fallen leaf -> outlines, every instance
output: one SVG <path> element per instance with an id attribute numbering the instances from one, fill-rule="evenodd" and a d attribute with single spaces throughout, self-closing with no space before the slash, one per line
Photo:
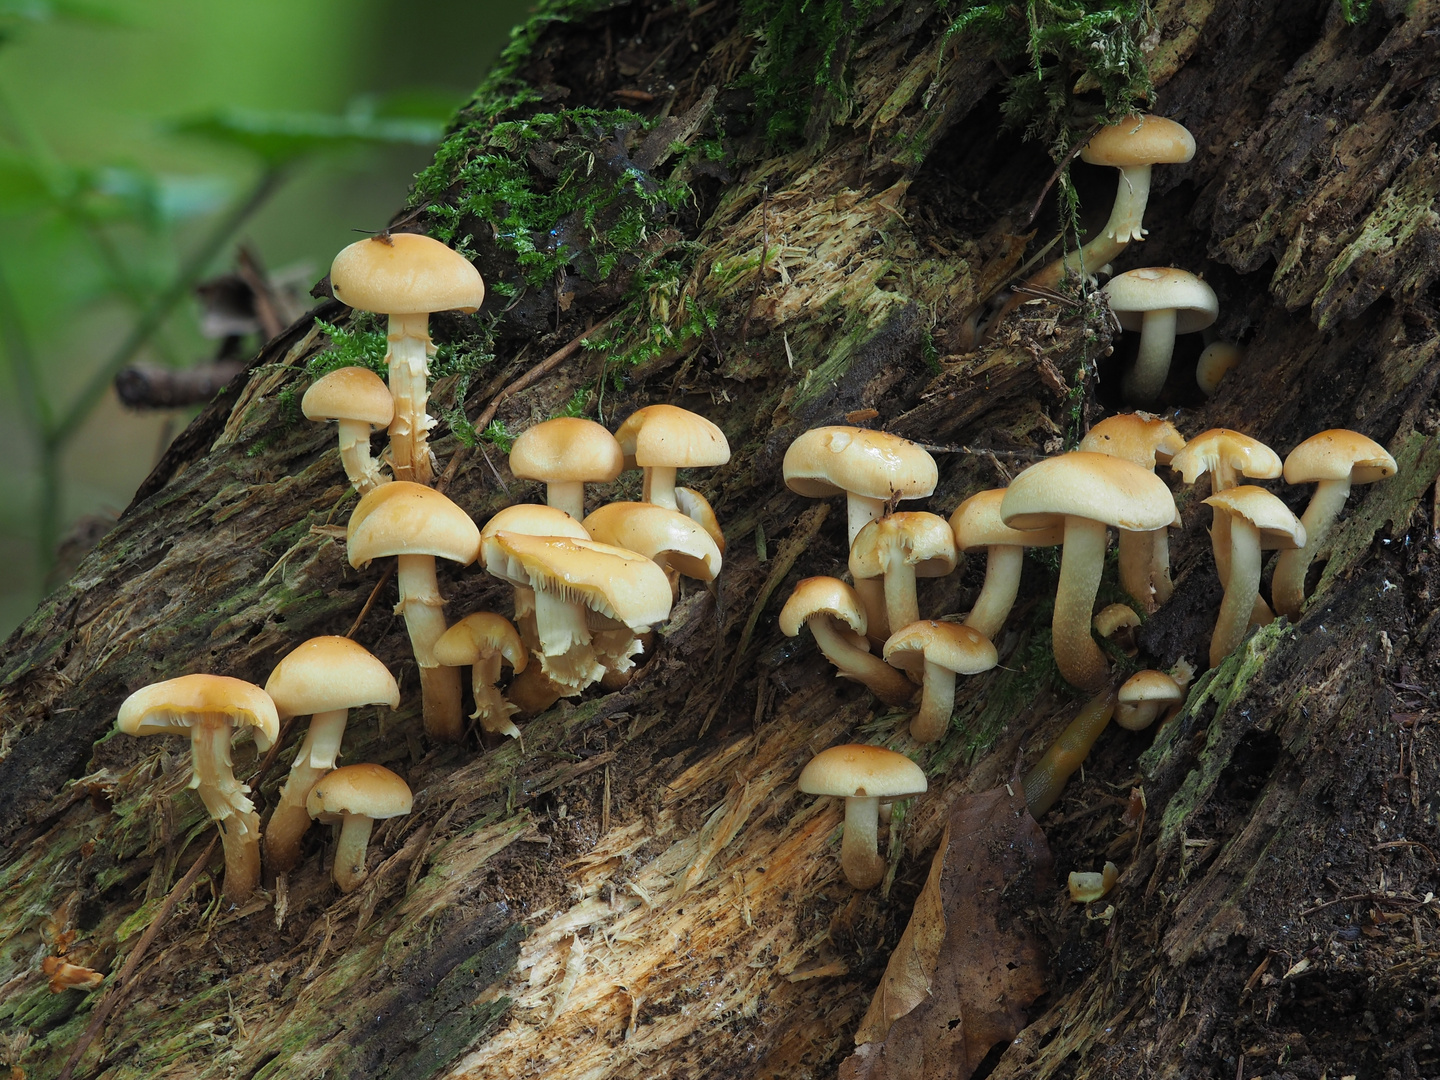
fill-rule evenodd
<path id="1" fill-rule="evenodd" d="M 1052 859 L 1043 834 L 1026 809 L 1023 792 L 1018 784 L 962 798 L 952 812 L 924 889 L 856 1036 L 859 1049 L 841 1065 L 840 1080 L 966 1080 L 995 1044 L 1012 1040 L 1027 1021 L 1024 1009 L 1045 990 L 1044 952 L 1026 926 L 1020 910 L 1035 897 L 1053 890 Z"/>

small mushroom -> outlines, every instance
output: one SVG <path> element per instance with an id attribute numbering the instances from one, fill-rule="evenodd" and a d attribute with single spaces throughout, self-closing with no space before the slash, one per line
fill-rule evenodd
<path id="1" fill-rule="evenodd" d="M 1170 468 L 1179 471 L 1186 484 L 1196 484 L 1202 475 L 1210 475 L 1211 495 L 1236 487 L 1242 476 L 1257 479 L 1271 479 L 1281 476 L 1282 461 L 1271 448 L 1250 436 L 1228 429 L 1218 428 L 1206 431 L 1188 441 L 1183 449 L 1170 459 Z M 1213 516 L 1211 532 L 1212 548 L 1222 583 L 1229 575 L 1229 518 L 1218 513 Z"/>
<path id="2" fill-rule="evenodd" d="M 1217 341 L 1210 344 L 1203 350 L 1197 362 L 1196 381 L 1198 387 L 1206 397 L 1211 397 L 1216 393 L 1223 378 L 1240 363 L 1243 355 L 1242 350 L 1236 345 L 1225 342 Z"/>
<path id="3" fill-rule="evenodd" d="M 947 575 L 955 569 L 957 556 L 953 532 L 945 519 L 933 514 L 921 512 L 900 512 L 876 519 L 862 528 L 851 545 L 848 565 L 855 580 L 883 578 L 887 624 L 893 630 L 908 626 L 919 619 L 916 585 L 916 577 L 939 577 Z"/>
<path id="4" fill-rule="evenodd" d="M 1354 484 L 1366 484 L 1393 476 L 1397 470 L 1397 463 L 1391 454 L 1373 440 L 1350 430 L 1332 429 L 1306 439 L 1286 457 L 1283 476 L 1290 485 L 1315 482 L 1318 486 L 1301 518 L 1307 536 L 1302 548 L 1294 551 L 1283 551 L 1278 559 L 1272 581 L 1272 598 L 1277 612 L 1297 620 L 1303 603 L 1305 579 L 1308 567 L 1333 527 Z"/>
<path id="5" fill-rule="evenodd" d="M 905 755 L 879 747 L 851 744 L 833 747 L 821 752 L 806 765 L 798 780 L 799 790 L 808 794 L 837 796 L 847 799 L 841 847 L 841 866 L 847 880 L 855 889 L 868 889 L 882 881 L 887 861 L 878 852 L 878 807 L 881 799 L 891 800 L 911 797 L 926 792 L 928 785 L 924 772 Z"/>
<path id="6" fill-rule="evenodd" d="M 1129 658 L 1138 654 L 1134 631 L 1142 624 L 1138 614 L 1130 607 L 1121 603 L 1112 603 L 1101 610 L 1092 621 L 1093 630 L 1100 638 L 1111 641 Z"/>
<path id="7" fill-rule="evenodd" d="M 802 627 L 808 625 L 821 651 L 837 669 L 839 676 L 864 684 L 883 702 L 893 705 L 906 705 L 914 695 L 914 687 L 902 673 L 868 652 L 865 611 L 855 590 L 837 578 L 813 577 L 800 581 L 782 609 L 778 625 L 787 637 L 797 637 Z M 850 630 L 850 635 L 841 627 L 841 623 Z"/>
<path id="8" fill-rule="evenodd" d="M 339 636 L 320 636 L 303 643 L 279 661 L 264 687 L 274 702 L 280 719 L 309 715 L 311 722 L 265 829 L 264 845 L 268 874 L 286 872 L 299 862 L 301 839 L 312 822 L 305 805 L 310 788 L 327 772 L 335 768 L 351 708 L 382 704 L 395 709 L 401 700 L 397 683 L 385 665 L 356 642 Z"/>
<path id="9" fill-rule="evenodd" d="M 619 444 L 607 429 L 594 421 L 576 417 L 559 417 L 531 426 L 514 441 L 509 458 L 510 471 L 518 478 L 542 481 L 546 484 L 547 504 L 565 511 L 578 521 L 584 517 L 584 484 L 609 482 L 619 476 L 624 464 L 624 455 Z"/>
<path id="10" fill-rule="evenodd" d="M 474 561 L 480 546 L 479 530 L 465 511 L 439 492 L 419 484 L 397 479 L 365 495 L 353 511 L 347 530 L 347 550 L 350 563 L 359 570 L 375 558 L 396 556 L 399 600 L 394 611 L 404 617 L 419 671 L 425 731 L 436 739 L 454 742 L 464 737 L 458 670 L 441 665 L 434 657 L 434 644 L 447 628 L 438 586 L 435 559 L 440 556 L 465 566 Z"/>
<path id="11" fill-rule="evenodd" d="M 259 687 L 236 678 L 195 673 L 145 687 L 129 695 L 119 710 L 117 729 L 129 735 L 177 734 L 190 736 L 192 752 L 192 777 L 190 784 L 220 829 L 226 866 L 223 895 L 232 905 L 246 899 L 258 883 L 260 871 L 260 820 L 248 795 L 250 788 L 234 777 L 230 752 L 231 738 L 236 729 L 254 728 L 257 744 L 272 745 L 280 730 L 274 701 Z"/>
<path id="12" fill-rule="evenodd" d="M 1262 549 L 1302 548 L 1306 540 L 1306 528 L 1275 495 L 1255 485 L 1242 485 L 1212 496 L 1204 501 L 1229 520 L 1230 548 L 1230 568 L 1224 580 L 1225 590 L 1210 647 L 1209 664 L 1215 668 L 1240 644 L 1250 623 L 1261 579 Z"/>
<path id="13" fill-rule="evenodd" d="M 1193 274 L 1175 268 L 1142 268 L 1118 275 L 1107 283 L 1102 291 L 1121 325 L 1127 331 L 1140 330 L 1141 336 L 1135 365 L 1122 379 L 1122 389 L 1126 399 L 1139 405 L 1148 405 L 1158 400 L 1168 374 L 1176 335 L 1200 330 L 1212 324 L 1219 313 L 1218 300 L 1209 285 Z"/>
<path id="14" fill-rule="evenodd" d="M 1104 865 L 1102 872 L 1071 872 L 1068 876 L 1068 888 L 1070 899 L 1078 903 L 1088 903 L 1099 900 L 1109 893 L 1118 879 L 1119 871 L 1114 861 L 1107 861 Z"/>
<path id="15" fill-rule="evenodd" d="M 502 661 L 508 662 L 517 675 L 528 666 L 528 654 L 514 626 L 502 616 L 487 612 L 470 614 L 448 629 L 435 644 L 435 657 L 442 664 L 454 667 L 471 666 L 473 694 L 476 708 L 470 717 L 479 721 L 481 729 L 490 733 L 519 739 L 520 733 L 510 718 L 518 708 L 506 700 L 498 688 Z"/>
<path id="16" fill-rule="evenodd" d="M 428 330 L 429 313 L 452 310 L 474 312 L 484 300 L 484 284 L 474 266 L 461 254 L 426 235 L 386 232 L 349 245 L 335 257 L 329 275 L 334 298 L 350 307 L 388 315 L 386 360 L 395 413 L 390 425 L 390 451 L 395 479 L 428 484 L 434 475 L 427 439 L 434 420 L 428 416 L 428 357 L 434 352 Z"/>
<path id="17" fill-rule="evenodd" d="M 677 508 L 674 493 L 677 469 L 681 468 L 712 467 L 727 463 L 730 458 L 730 448 L 724 434 L 715 424 L 693 412 L 666 404 L 656 404 L 637 410 L 617 429 L 615 436 L 626 458 L 626 467 L 641 467 L 644 471 L 642 499 L 673 510 Z"/>
<path id="18" fill-rule="evenodd" d="M 345 367 L 331 372 L 312 384 L 301 400 L 301 411 L 308 419 L 319 421 L 338 420 L 339 453 L 346 476 L 361 495 L 389 481 L 370 454 L 370 436 L 373 428 L 387 427 L 393 418 L 394 408 L 391 393 L 379 376 L 367 368 Z"/>
<path id="19" fill-rule="evenodd" d="M 410 814 L 413 804 L 412 793 L 404 780 L 389 770 L 371 762 L 342 767 L 326 775 L 310 790 L 306 804 L 311 817 L 325 824 L 340 824 L 340 833 L 335 852 L 332 877 L 343 893 L 351 893 L 363 878 L 368 841 L 375 821 Z"/>
<path id="20" fill-rule="evenodd" d="M 1122 685 L 1119 691 L 1115 721 L 1118 726 L 1131 731 L 1141 731 L 1152 725 L 1161 711 L 1179 705 L 1184 699 L 1184 690 L 1172 676 L 1156 670 L 1144 670 L 1134 675 Z"/>
<path id="21" fill-rule="evenodd" d="M 1039 819 L 1054 805 L 1069 778 L 1081 765 L 1114 713 L 1116 705 L 1116 694 L 1110 692 L 1095 697 L 1088 701 L 1074 719 L 1047 749 L 1041 759 L 1023 778 L 1022 782 L 1028 809 L 1032 817 Z"/>
<path id="22" fill-rule="evenodd" d="M 918 742 L 936 741 L 945 735 L 953 709 L 957 674 L 976 674 L 994 668 L 998 660 L 995 648 L 988 638 L 969 626 L 924 619 L 905 626 L 890 637 L 885 645 L 884 658 L 887 663 L 908 670 L 916 665 L 907 656 L 923 663 L 923 693 L 921 705 L 910 726 L 910 736 Z"/>
<path id="23" fill-rule="evenodd" d="M 1064 540 L 1063 522 L 1046 528 L 1025 530 L 1012 529 L 1001 520 L 1000 509 L 1005 493 L 1004 488 L 979 492 L 963 502 L 951 515 L 950 524 L 960 552 L 984 546 L 987 550 L 986 576 L 979 595 L 964 623 L 992 640 L 1000 630 L 1018 595 L 1025 547 L 1058 547 Z"/>

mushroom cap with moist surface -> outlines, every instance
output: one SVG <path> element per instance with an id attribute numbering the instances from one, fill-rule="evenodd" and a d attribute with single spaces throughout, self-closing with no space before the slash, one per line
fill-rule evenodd
<path id="1" fill-rule="evenodd" d="M 583 525 L 595 540 L 642 554 L 648 558 L 663 562 L 685 576 L 705 582 L 714 580 L 721 568 L 721 554 L 712 537 L 703 527 L 681 512 L 651 503 L 637 502 L 617 502 L 604 505 L 587 516 Z"/>
<path id="2" fill-rule="evenodd" d="M 1074 516 L 1133 531 L 1149 531 L 1169 526 L 1177 510 L 1169 489 L 1154 473 L 1121 458 L 1092 452 L 1076 451 L 1039 462 L 1020 473 L 1005 490 L 1001 515 L 1005 524 L 1018 529 L 1041 528 L 1055 524 L 1057 517 Z"/>
<path id="3" fill-rule="evenodd" d="M 514 442 L 509 457 L 509 466 L 515 477 L 552 483 L 577 482 L 591 483 L 612 481 L 619 476 L 624 464 L 624 456 L 616 439 L 606 428 L 592 420 L 576 417 L 559 417 L 532 426 L 518 436 Z"/>
<path id="4" fill-rule="evenodd" d="M 1185 445 L 1185 439 L 1170 421 L 1149 413 L 1137 412 L 1110 416 L 1095 424 L 1080 442 L 1078 450 L 1101 453 L 1131 461 L 1141 466 L 1153 469 L 1157 461 L 1161 463 L 1169 462 Z"/>
<path id="5" fill-rule="evenodd" d="M 302 716 L 381 704 L 396 708 L 400 700 L 398 685 L 386 666 L 362 646 L 350 639 L 336 636 L 320 636 L 305 641 L 284 657 L 273 670 L 265 686 L 281 717 Z"/>
<path id="6" fill-rule="evenodd" d="M 963 624 L 933 620 L 921 620 L 898 630 L 887 641 L 884 648 L 884 659 L 903 668 L 902 654 L 911 654 L 956 674 L 977 674 L 994 668 L 999 658 L 992 642 L 982 634 Z"/>
<path id="7" fill-rule="evenodd" d="M 359 241 L 343 249 L 333 260 L 330 275 L 331 289 L 336 298 L 349 307 L 389 315 L 402 315 L 454 310 L 473 312 L 482 305 L 485 293 L 482 277 L 468 259 L 439 241 L 416 233 L 389 233 Z"/>
<path id="8" fill-rule="evenodd" d="M 1186 163 L 1193 159 L 1195 148 L 1194 138 L 1185 127 L 1166 118 L 1148 114 L 1139 114 L 1103 128 L 1088 141 L 1080 152 L 1081 159 L 1092 164 L 1117 167 L 1132 167 L 1137 165 Z"/>
<path id="9" fill-rule="evenodd" d="M 818 576 L 801 580 L 796 586 L 783 608 L 779 618 L 779 624 L 783 634 L 790 637 L 797 636 L 804 624 L 814 617 L 824 615 L 840 620 L 854 633 L 863 637 L 867 628 L 866 614 L 858 596 L 850 586 L 835 578 Z"/>
<path id="10" fill-rule="evenodd" d="M 1332 429 L 1311 436 L 1292 450 L 1284 462 L 1283 473 L 1286 483 L 1296 485 L 1331 480 L 1348 480 L 1353 484 L 1366 484 L 1396 475 L 1397 465 L 1392 455 L 1376 442 L 1356 432 L 1344 429 Z"/>
<path id="11" fill-rule="evenodd" d="M 371 491 L 359 501 L 347 528 L 347 551 L 352 566 L 359 568 L 376 558 L 398 555 L 428 555 L 447 559 L 466 565 L 476 558 L 480 544 L 479 530 L 465 511 L 441 493 L 423 485 L 405 481 L 394 481 Z"/>
<path id="12" fill-rule="evenodd" d="M 829 748 L 816 755 L 803 769 L 798 780 L 799 789 L 808 794 L 850 797 L 899 799 L 923 793 L 929 788 L 924 772 L 906 756 L 881 747 L 856 744 L 848 744 Z"/>
<path id="13" fill-rule="evenodd" d="M 617 429 L 615 437 L 622 449 L 627 467 L 667 467 L 672 468 L 711 467 L 728 463 L 731 453 L 726 437 L 719 427 L 698 414 L 666 403 L 645 407 L 632 414 Z"/>
<path id="14" fill-rule="evenodd" d="M 862 578 L 880 577 L 885 574 L 887 564 L 892 554 L 898 552 L 905 563 L 913 566 L 916 577 L 941 577 L 953 572 L 957 562 L 954 534 L 946 520 L 937 515 L 924 512 L 900 512 L 874 520 L 861 529 L 852 545 L 849 558 L 849 568 L 854 576 Z"/>
<path id="15" fill-rule="evenodd" d="M 590 535 L 581 522 L 563 510 L 541 504 L 523 503 L 503 508 L 491 517 L 479 533 L 482 542 L 500 532 L 511 532 L 537 536 L 569 537 L 573 539 L 591 539 Z"/>
<path id="16" fill-rule="evenodd" d="M 363 367 L 344 367 L 332 371 L 315 382 L 308 388 L 301 401 L 301 412 L 310 420 L 350 420 L 363 421 L 375 427 L 387 427 L 393 418 L 394 404 L 392 395 L 385 383 L 375 372 Z"/>
<path id="17" fill-rule="evenodd" d="M 662 569 L 651 560 L 632 551 L 589 540 L 566 537 L 536 536 L 499 530 L 484 540 L 482 553 L 486 571 L 516 585 L 550 592 L 621 622 L 637 633 L 667 619 L 671 604 L 671 588 Z"/>
<path id="18" fill-rule="evenodd" d="M 345 814 L 358 815 L 377 820 L 410 814 L 413 806 L 413 796 L 407 784 L 397 775 L 384 767 L 371 763 L 360 763 L 334 770 L 317 782 L 307 796 L 306 805 L 311 817 L 326 823 L 332 823 Z"/>
<path id="19" fill-rule="evenodd" d="M 117 720 L 118 730 L 129 735 L 171 734 L 188 735 L 197 719 L 203 716 L 225 715 L 233 727 L 254 727 L 258 741 L 271 745 L 279 734 L 279 719 L 275 704 L 268 694 L 257 685 L 232 677 L 204 674 L 191 674 L 149 685 L 129 695 L 120 708 Z"/>
<path id="20" fill-rule="evenodd" d="M 1121 325 L 1128 332 L 1142 329 L 1144 313 L 1171 309 L 1176 312 L 1175 333 L 1191 333 L 1212 325 L 1218 315 L 1218 299 L 1209 285 L 1193 274 L 1174 268 L 1141 268 L 1118 275 L 1107 282 L 1102 291 Z"/>
<path id="21" fill-rule="evenodd" d="M 938 467 L 928 452 L 912 441 L 880 431 L 842 426 L 830 426 L 808 430 L 792 442 L 785 455 L 783 469 L 785 483 L 793 492 L 816 499 L 847 493 L 880 500 L 921 498 L 932 494 L 938 479 Z"/>
<path id="22" fill-rule="evenodd" d="M 1204 504 L 1223 509 L 1234 517 L 1242 518 L 1259 531 L 1261 550 L 1284 550 L 1303 547 L 1305 540 L 1305 529 L 1299 520 L 1279 498 L 1267 490 L 1254 485 L 1241 485 L 1213 495 L 1204 500 Z"/>

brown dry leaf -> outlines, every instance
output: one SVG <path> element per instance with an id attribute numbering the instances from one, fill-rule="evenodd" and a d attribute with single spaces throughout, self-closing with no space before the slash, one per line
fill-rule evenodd
<path id="1" fill-rule="evenodd" d="M 855 1038 L 860 1049 L 841 1065 L 840 1080 L 966 1080 L 995 1044 L 1012 1039 L 1026 1023 L 1024 1009 L 1046 989 L 1043 950 L 1017 914 L 1034 894 L 1053 890 L 1051 855 L 1042 832 L 1026 810 L 1023 793 L 1017 784 L 963 798 L 952 812 L 924 890 Z"/>

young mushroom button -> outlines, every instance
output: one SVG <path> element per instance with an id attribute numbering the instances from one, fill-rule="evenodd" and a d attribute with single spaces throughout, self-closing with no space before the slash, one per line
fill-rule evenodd
<path id="1" fill-rule="evenodd" d="M 881 700 L 890 705 L 905 705 L 913 697 L 914 687 L 902 673 L 868 652 L 865 636 L 866 616 L 856 591 L 840 580 L 828 577 L 811 577 L 799 582 L 781 612 L 779 626 L 786 636 L 797 637 L 802 627 L 808 625 L 821 651 L 837 669 L 839 676 L 864 684 Z"/>
<path id="2" fill-rule="evenodd" d="M 332 877 L 343 893 L 353 892 L 363 878 L 368 841 L 375 821 L 410 814 L 414 799 L 408 785 L 396 774 L 378 765 L 363 763 L 344 767 L 328 774 L 312 788 L 307 798 L 307 809 L 311 817 L 325 824 L 340 823 L 341 829 L 335 852 Z"/>
<path id="3" fill-rule="evenodd" d="M 427 439 L 434 422 L 428 415 L 428 358 L 433 349 L 427 327 L 430 312 L 457 310 L 471 313 L 481 306 L 485 293 L 481 277 L 467 258 L 430 237 L 411 233 L 386 233 L 357 242 L 340 251 L 331 265 L 330 284 L 336 298 L 348 306 L 389 316 L 387 357 L 390 389 L 394 400 L 394 415 L 390 428 L 390 448 L 395 479 L 429 484 L 433 473 Z"/>
<path id="4" fill-rule="evenodd" d="M 1135 366 L 1123 377 L 1122 388 L 1126 399 L 1136 404 L 1148 405 L 1158 400 L 1168 374 L 1176 335 L 1200 330 L 1211 325 L 1218 315 L 1218 300 L 1209 285 L 1193 274 L 1174 268 L 1143 268 L 1118 275 L 1105 285 L 1103 291 L 1111 308 L 1124 329 L 1141 333 Z"/>
<path id="5" fill-rule="evenodd" d="M 624 464 L 624 455 L 615 437 L 601 425 L 591 420 L 575 417 L 559 417 L 535 425 L 523 432 L 514 442 L 509 457 L 510 470 L 517 478 L 543 481 L 546 485 L 548 504 L 568 513 L 577 520 L 584 518 L 584 483 L 610 482 L 620 475 Z"/>
<path id="6" fill-rule="evenodd" d="M 378 375 L 366 368 L 346 367 L 332 371 L 311 385 L 301 400 L 302 413 L 309 419 L 319 421 L 338 420 L 339 449 L 342 465 L 347 477 L 361 495 L 389 481 L 369 453 L 371 428 L 388 427 L 394 417 L 393 397 Z"/>
<path id="7" fill-rule="evenodd" d="M 841 866 L 847 880 L 855 889 L 868 889 L 879 883 L 884 876 L 886 861 L 878 852 L 878 812 L 880 799 L 900 799 L 924 793 L 928 786 L 924 772 L 906 756 L 880 747 L 851 744 L 829 748 L 807 763 L 798 780 L 798 788 L 807 794 L 839 796 L 847 799 L 841 849 Z"/>
<path id="8" fill-rule="evenodd" d="M 923 694 L 920 708 L 910 725 L 910 736 L 918 742 L 936 741 L 944 736 L 953 710 L 956 674 L 977 674 L 996 667 L 997 655 L 994 645 L 984 636 L 969 626 L 923 619 L 910 624 L 893 634 L 885 645 L 884 660 L 899 667 L 910 668 L 906 653 L 923 663 Z"/>
<path id="9" fill-rule="evenodd" d="M 128 696 L 118 712 L 117 727 L 123 733 L 138 736 L 158 734 L 188 735 L 192 744 L 192 776 L 190 784 L 220 828 L 226 865 L 223 895 L 232 905 L 246 899 L 258 883 L 260 870 L 260 822 L 248 793 L 251 789 L 234 778 L 230 753 L 231 736 L 236 729 L 254 728 L 256 742 L 267 748 L 278 738 L 279 722 L 274 702 L 259 686 L 231 677 L 195 673 L 148 686 Z"/>
<path id="10" fill-rule="evenodd" d="M 615 436 L 625 456 L 627 467 L 641 467 L 644 471 L 642 500 L 676 510 L 675 485 L 678 468 L 711 467 L 727 463 L 731 457 L 728 442 L 719 427 L 695 413 L 671 405 L 659 404 L 645 407 L 632 414 L 618 429 Z"/>

